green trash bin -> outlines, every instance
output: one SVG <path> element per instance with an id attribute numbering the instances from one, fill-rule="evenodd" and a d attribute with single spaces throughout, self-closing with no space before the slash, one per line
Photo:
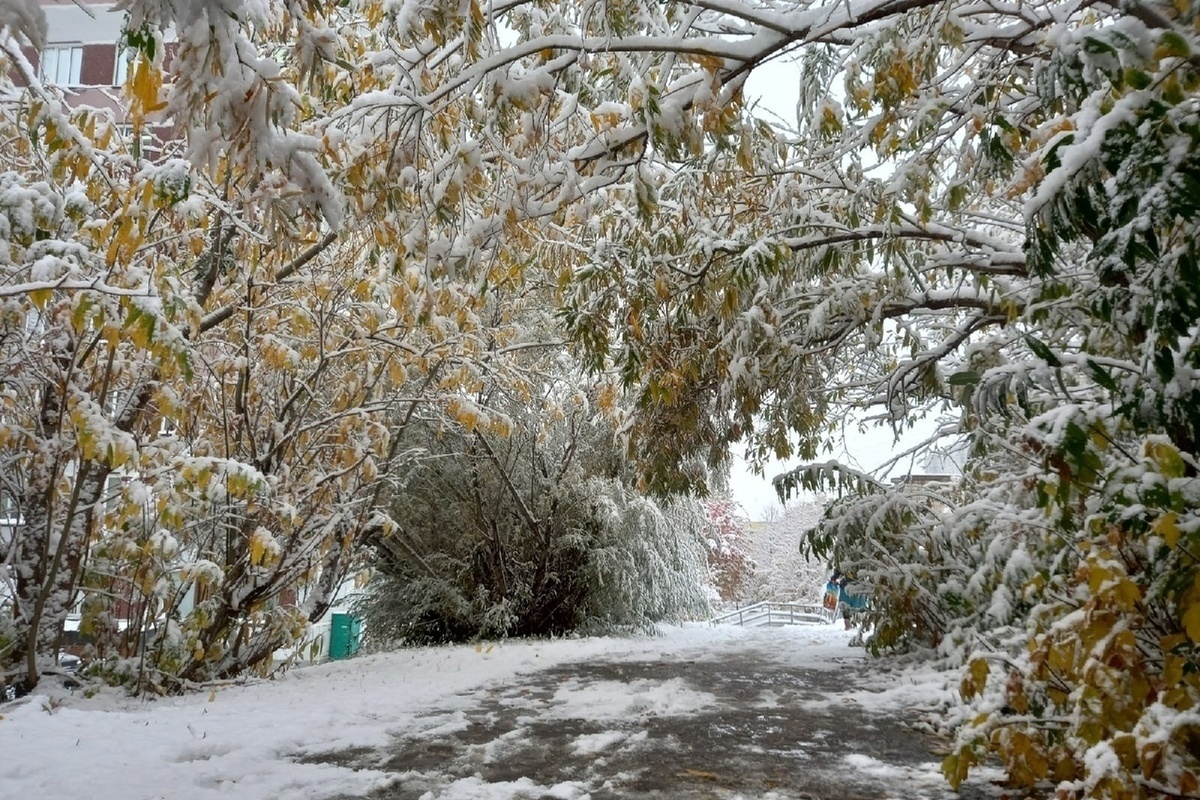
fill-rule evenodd
<path id="1" fill-rule="evenodd" d="M 351 614 L 335 614 L 331 615 L 331 629 L 329 655 L 332 660 L 344 659 L 355 655 L 359 649 L 362 623 L 361 619 Z"/>

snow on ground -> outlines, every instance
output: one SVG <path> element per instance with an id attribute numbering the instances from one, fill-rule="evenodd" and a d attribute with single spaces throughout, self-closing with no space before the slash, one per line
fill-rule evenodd
<path id="1" fill-rule="evenodd" d="M 561 664 L 597 658 L 637 661 L 668 653 L 674 658 L 717 659 L 746 645 L 767 649 L 784 665 L 835 670 L 862 660 L 862 650 L 848 647 L 850 633 L 830 628 L 751 629 L 693 625 L 667 628 L 657 637 L 568 639 L 405 650 L 294 670 L 275 680 L 253 682 L 186 697 L 146 700 L 105 693 L 97 697 L 36 695 L 0 707 L 0 798 L 215 798 L 226 800 L 300 799 L 363 794 L 391 780 L 383 771 L 349 768 L 330 763 L 300 763 L 296 758 L 350 749 L 385 747 L 397 732 L 419 725 L 426 735 L 467 726 L 465 711 L 479 692 L 500 691 L 517 676 Z M 659 682 L 563 684 L 554 696 L 552 713 L 614 721 L 638 715 L 686 715 L 709 706 L 716 699 L 677 680 Z M 945 676 L 915 672 L 885 690 L 857 692 L 854 700 L 867 708 L 895 711 L 913 705 L 934 705 L 945 693 Z M 581 752 L 599 752 L 625 742 L 627 730 L 581 737 L 574 746 Z M 531 789 L 517 781 L 510 787 L 489 784 L 487 797 L 523 797 Z M 550 797 L 583 797 L 578 786 L 550 786 Z M 483 789 L 457 782 L 453 792 L 478 800 Z"/>

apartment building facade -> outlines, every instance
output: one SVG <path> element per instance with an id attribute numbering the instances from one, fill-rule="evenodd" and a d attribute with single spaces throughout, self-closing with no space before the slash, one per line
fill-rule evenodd
<path id="1" fill-rule="evenodd" d="M 47 21 L 47 45 L 40 51 L 29 46 L 21 49 L 43 83 L 55 85 L 68 92 L 73 104 L 120 109 L 119 87 L 124 83 L 129 65 L 121 40 L 125 15 L 112 4 L 77 4 L 68 0 L 41 0 L 40 5 Z M 14 76 L 18 85 L 22 82 L 18 76 Z"/>

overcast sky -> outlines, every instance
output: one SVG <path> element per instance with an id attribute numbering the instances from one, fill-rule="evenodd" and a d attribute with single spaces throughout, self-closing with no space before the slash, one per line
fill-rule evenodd
<path id="1" fill-rule="evenodd" d="M 861 434 L 854 425 L 847 425 L 844 449 L 820 456 L 818 460 L 835 460 L 865 471 L 873 471 L 893 457 L 925 439 L 936 428 L 932 422 L 927 422 L 905 434 L 898 443 L 887 428 L 876 428 Z M 798 65 L 776 61 L 760 67 L 747 81 L 745 94 L 749 98 L 758 98 L 757 112 L 764 117 L 777 116 L 786 125 L 794 127 L 801 75 Z M 752 520 L 762 520 L 769 509 L 780 506 L 770 478 L 802 464 L 799 459 L 789 462 L 774 461 L 764 466 L 764 475 L 756 476 L 740 458 L 735 458 L 730 478 L 730 491 Z M 910 457 L 888 474 L 897 475 L 908 472 L 922 472 L 921 465 Z"/>

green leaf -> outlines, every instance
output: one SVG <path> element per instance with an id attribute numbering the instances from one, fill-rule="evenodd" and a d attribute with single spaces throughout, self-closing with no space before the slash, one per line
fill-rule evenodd
<path id="1" fill-rule="evenodd" d="M 1152 81 L 1151 77 L 1143 71 L 1137 69 L 1129 68 L 1124 71 L 1125 79 L 1129 86 L 1137 90 L 1141 90 L 1146 88 L 1151 85 Z"/>
<path id="2" fill-rule="evenodd" d="M 1046 344 L 1031 335 L 1026 334 L 1024 338 L 1032 352 L 1049 366 L 1055 368 L 1061 367 L 1062 363 Z"/>
<path id="3" fill-rule="evenodd" d="M 1058 154 L 1058 150 L 1063 147 L 1073 144 L 1076 136 L 1072 133 L 1064 135 L 1053 144 L 1048 150 L 1044 159 L 1045 168 L 1048 173 L 1061 167 L 1061 160 Z"/>
<path id="4" fill-rule="evenodd" d="M 1087 362 L 1088 368 L 1094 380 L 1102 387 L 1110 391 L 1115 392 L 1119 391 L 1119 387 L 1116 382 L 1110 374 L 1094 361 L 1089 359 Z"/>
<path id="5" fill-rule="evenodd" d="M 1081 463 L 1087 450 L 1088 437 L 1085 431 L 1079 425 L 1072 421 L 1067 424 L 1064 431 L 1063 448 L 1073 459 L 1077 463 Z"/>
<path id="6" fill-rule="evenodd" d="M 1117 50 L 1109 43 L 1095 37 L 1089 37 L 1084 38 L 1083 48 L 1086 52 L 1094 54 L 1104 54 L 1117 55 Z"/>
<path id="7" fill-rule="evenodd" d="M 967 386 L 976 385 L 980 382 L 981 378 L 978 373 L 971 371 L 965 371 L 951 374 L 947 379 L 947 383 L 952 386 Z"/>
<path id="8" fill-rule="evenodd" d="M 1163 346 L 1156 351 L 1154 358 L 1156 370 L 1160 377 L 1165 381 L 1169 382 L 1175 377 L 1175 363 L 1174 354 L 1170 347 Z"/>
<path id="9" fill-rule="evenodd" d="M 1189 58 L 1191 54 L 1191 47 L 1187 40 L 1175 31 L 1164 31 L 1159 41 L 1159 47 L 1156 54 L 1159 58 L 1168 57 Z"/>

